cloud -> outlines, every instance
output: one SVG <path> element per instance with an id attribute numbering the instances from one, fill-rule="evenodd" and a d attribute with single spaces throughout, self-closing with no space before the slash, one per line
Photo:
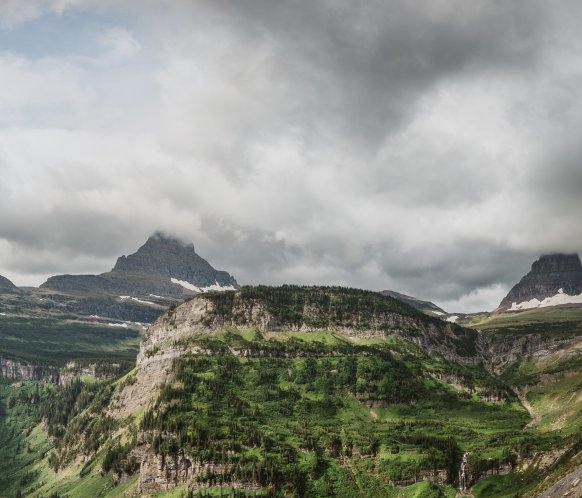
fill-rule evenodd
<path id="1" fill-rule="evenodd" d="M 232 272 L 241 283 L 326 283 L 395 290 L 466 310 L 497 305 L 496 299 L 523 274 L 541 251 L 578 251 L 582 245 L 578 228 L 580 169 L 579 131 L 582 119 L 576 103 L 580 98 L 579 7 L 561 0 L 558 8 L 539 2 L 454 0 L 409 2 L 216 1 L 49 0 L 42 2 L 4 2 L 0 8 L 0 24 L 5 33 L 26 35 L 29 49 L 36 41 L 33 21 L 48 23 L 68 41 L 71 15 L 83 40 L 75 52 L 54 47 L 39 56 L 18 47 L 18 36 L 0 55 L 3 90 L 0 100 L 1 274 L 28 281 L 54 273 L 108 271 L 118 255 L 133 252 L 157 228 L 193 241 L 198 252 L 216 266 Z"/>
<path id="2" fill-rule="evenodd" d="M 134 37 L 131 32 L 126 29 L 119 27 L 112 27 L 104 30 L 98 40 L 98 45 L 105 51 L 104 56 L 107 60 L 122 61 L 135 55 L 141 50 L 141 46 L 137 40 Z"/>
<path id="3" fill-rule="evenodd" d="M 42 14 L 45 5 L 47 0 L 30 0 L 25 2 L 18 0 L 4 0 L 0 5 L 0 25 L 4 28 L 10 28 L 21 23 L 37 18 Z"/>

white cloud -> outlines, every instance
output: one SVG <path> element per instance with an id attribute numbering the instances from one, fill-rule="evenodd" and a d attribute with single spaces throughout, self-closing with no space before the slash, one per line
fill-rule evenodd
<path id="1" fill-rule="evenodd" d="M 56 29 L 69 14 L 98 34 L 73 55 L 53 50 L 50 57 L 28 57 L 17 51 L 0 54 L 0 167 L 2 175 L 0 235 L 20 257 L 5 257 L 0 272 L 11 276 L 80 271 L 93 271 L 122 253 L 132 252 L 157 228 L 193 240 L 199 252 L 217 266 L 231 271 L 242 283 L 274 282 L 337 283 L 378 289 L 389 288 L 438 302 L 451 312 L 494 307 L 504 290 L 527 268 L 539 250 L 582 247 L 576 214 L 580 212 L 579 125 L 579 34 L 575 23 L 538 3 L 525 5 L 517 1 L 470 4 L 457 1 L 423 2 L 420 9 L 398 1 L 365 4 L 300 1 L 294 3 L 175 1 L 56 0 L 0 3 L 3 26 L 25 30 L 30 19 L 50 20 Z"/>
<path id="2" fill-rule="evenodd" d="M 104 30 L 98 40 L 98 44 L 104 51 L 103 56 L 106 62 L 120 62 L 137 54 L 141 50 L 141 46 L 130 31 L 121 27 L 112 27 Z"/>
<path id="3" fill-rule="evenodd" d="M 3 0 L 0 4 L 0 26 L 4 28 L 11 28 L 19 24 L 36 18 L 41 15 L 46 4 L 48 3 L 47 0 Z"/>
<path id="4" fill-rule="evenodd" d="M 92 103 L 93 91 L 83 83 L 84 75 L 83 69 L 75 66 L 66 61 L 52 58 L 45 58 L 37 60 L 31 60 L 11 54 L 0 54 L 0 72 L 2 76 L 2 92 L 0 92 L 0 124 L 12 127 L 28 123 L 40 117 L 42 121 L 51 121 L 51 118 L 67 113 L 75 114 Z"/>

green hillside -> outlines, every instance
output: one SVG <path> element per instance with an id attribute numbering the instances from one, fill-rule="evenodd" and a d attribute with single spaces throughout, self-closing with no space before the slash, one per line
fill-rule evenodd
<path id="1" fill-rule="evenodd" d="M 132 328 L 116 327 L 89 323 L 77 320 L 15 316 L 0 316 L 0 357 L 24 362 L 44 365 L 61 366 L 68 361 L 74 360 L 95 361 L 121 361 L 133 363 L 138 350 L 141 332 Z"/>
<path id="2" fill-rule="evenodd" d="M 0 496 L 84 498 L 88 496 L 121 497 L 268 496 L 293 497 L 454 497 L 464 453 L 468 459 L 468 479 L 475 497 L 533 496 L 542 482 L 548 484 L 577 464 L 580 452 L 582 360 L 574 344 L 578 336 L 576 320 L 529 315 L 498 317 L 491 328 L 478 332 L 426 316 L 396 300 L 370 292 L 341 288 L 284 286 L 279 288 L 249 286 L 239 291 L 201 295 L 169 310 L 144 336 L 136 369 L 118 380 L 79 379 L 59 387 L 30 382 L 2 383 L 0 441 L 6 450 L 0 460 Z M 493 373 L 486 359 L 493 352 L 525 346 L 548 348 L 543 354 L 506 354 L 507 361 Z M 89 350 L 92 330 L 81 336 Z M 30 335 L 41 343 L 41 331 Z M 111 351 L 125 346 L 122 339 Z M 108 351 L 96 349 L 96 358 Z"/>

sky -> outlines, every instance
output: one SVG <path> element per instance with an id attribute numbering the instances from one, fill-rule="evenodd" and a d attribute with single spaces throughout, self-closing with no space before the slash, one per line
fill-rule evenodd
<path id="1" fill-rule="evenodd" d="M 364 0 L 166 0 L 1 0 L 0 5 L 0 274 L 23 286 L 37 286 L 54 274 L 97 274 L 111 270 L 118 256 L 133 253 L 158 229 L 193 243 L 197 252 L 216 268 L 229 271 L 242 284 L 333 284 L 377 290 L 389 289 L 433 301 L 448 311 L 469 312 L 494 309 L 541 253 L 579 252 L 582 248 L 582 4 L 575 0 Z"/>

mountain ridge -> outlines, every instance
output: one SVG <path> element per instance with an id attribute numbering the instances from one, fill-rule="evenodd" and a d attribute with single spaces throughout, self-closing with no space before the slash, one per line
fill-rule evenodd
<path id="1" fill-rule="evenodd" d="M 379 293 L 400 300 L 425 313 L 429 313 L 435 316 L 441 316 L 448 315 L 448 313 L 434 303 L 430 301 L 422 300 L 413 296 L 408 295 L 400 293 L 395 291 L 389 290 L 384 290 Z"/>
<path id="2" fill-rule="evenodd" d="M 19 288 L 12 282 L 7 278 L 1 275 L 0 276 L 0 294 L 7 293 L 13 294 L 17 294 L 21 292 Z"/>

